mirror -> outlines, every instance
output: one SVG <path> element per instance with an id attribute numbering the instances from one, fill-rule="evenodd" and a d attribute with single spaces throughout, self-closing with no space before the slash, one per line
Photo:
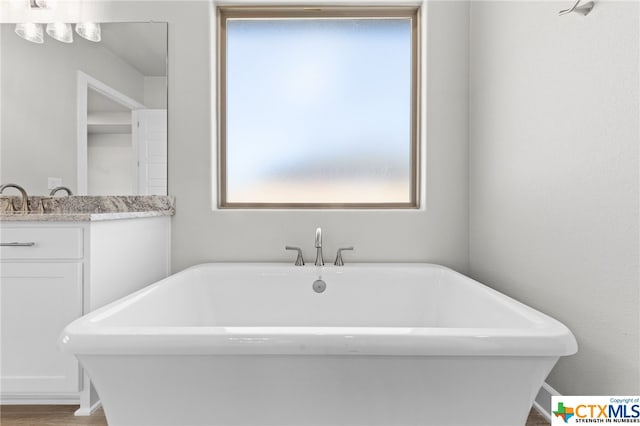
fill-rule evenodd
<path id="1" fill-rule="evenodd" d="M 63 185 L 69 187 L 75 195 L 167 195 L 167 23 L 102 23 L 102 41 L 95 43 L 75 35 L 72 43 L 62 43 L 45 35 L 43 45 L 30 42 L 15 35 L 15 24 L 2 24 L 0 35 L 0 183 L 16 183 L 24 187 L 30 195 L 47 195 L 52 187 Z"/>

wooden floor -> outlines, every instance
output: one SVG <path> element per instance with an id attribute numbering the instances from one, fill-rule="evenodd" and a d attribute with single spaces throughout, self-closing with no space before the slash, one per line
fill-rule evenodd
<path id="1" fill-rule="evenodd" d="M 0 425 L 5 426 L 73 426 L 80 425 L 84 426 L 95 425 L 107 425 L 106 419 L 101 408 L 91 416 L 87 417 L 75 417 L 73 414 L 78 406 L 49 406 L 41 405 L 39 406 L 15 405 L 13 406 L 0 406 Z M 548 422 L 534 410 L 532 410 L 525 426 L 550 426 Z"/>

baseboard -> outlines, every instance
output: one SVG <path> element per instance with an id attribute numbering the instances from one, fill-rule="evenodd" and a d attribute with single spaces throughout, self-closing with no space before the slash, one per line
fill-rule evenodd
<path id="1" fill-rule="evenodd" d="M 87 409 L 81 407 L 77 410 L 74 412 L 74 416 L 89 416 L 93 414 L 101 405 L 101 401 L 99 400 L 96 402 L 91 406 Z"/>
<path id="2" fill-rule="evenodd" d="M 551 422 L 552 419 L 551 414 L 551 397 L 560 395 L 561 394 L 545 382 L 540 389 L 534 401 L 533 406 L 547 421 Z"/>

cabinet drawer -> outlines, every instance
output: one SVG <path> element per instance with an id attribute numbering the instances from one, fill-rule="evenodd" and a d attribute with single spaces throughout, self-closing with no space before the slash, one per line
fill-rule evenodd
<path id="1" fill-rule="evenodd" d="M 3 227 L 0 230 L 0 259 L 5 260 L 28 259 L 81 259 L 83 256 L 83 228 L 73 228 L 35 227 L 31 228 L 23 227 L 19 228 Z"/>

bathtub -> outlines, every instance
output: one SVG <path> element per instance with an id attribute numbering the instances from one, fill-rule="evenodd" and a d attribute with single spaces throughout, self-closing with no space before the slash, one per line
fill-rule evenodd
<path id="1" fill-rule="evenodd" d="M 77 357 L 95 385 L 110 425 L 238 425 L 265 426 L 346 425 L 523 426 L 535 396 L 557 359 L 577 352 L 574 335 L 560 322 L 445 267 L 428 264 L 356 264 L 327 267 L 237 263 L 233 264 L 204 264 L 182 271 L 74 321 L 63 330 L 58 346 Z M 322 293 L 312 284 L 319 279 L 327 285 Z"/>

